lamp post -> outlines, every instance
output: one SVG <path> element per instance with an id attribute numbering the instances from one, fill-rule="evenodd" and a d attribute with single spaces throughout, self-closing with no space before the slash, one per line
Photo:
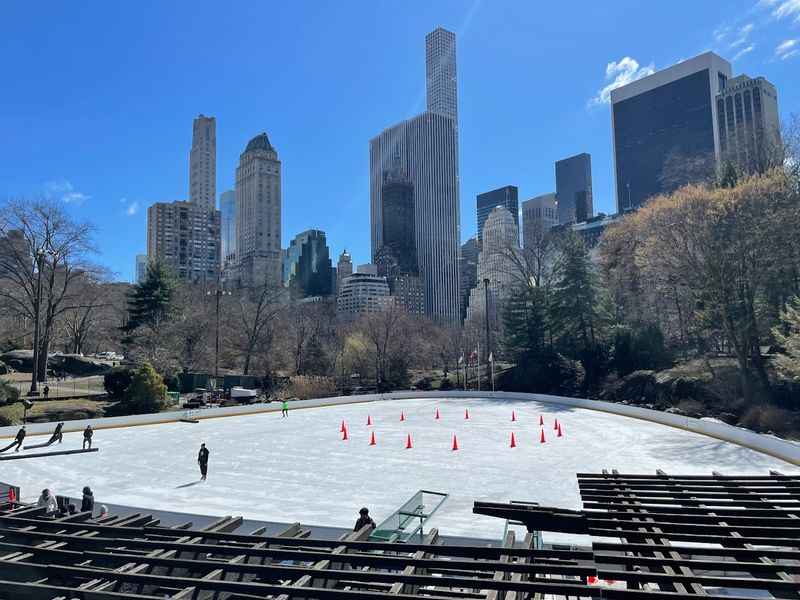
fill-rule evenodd
<path id="1" fill-rule="evenodd" d="M 488 363 L 488 358 L 491 353 L 490 319 L 489 318 L 489 279 L 485 278 L 483 281 L 484 285 L 485 299 L 485 322 L 486 344 L 486 357 Z"/>
<path id="2" fill-rule="evenodd" d="M 220 322 L 220 298 L 224 295 L 231 295 L 231 293 L 222 289 L 220 285 L 213 291 L 208 291 L 207 295 L 215 295 L 215 310 L 216 314 L 215 333 L 215 352 L 214 369 L 215 387 L 218 379 L 219 346 Z"/>
<path id="3" fill-rule="evenodd" d="M 31 383 L 28 396 L 38 396 L 38 375 L 40 324 L 41 288 L 43 266 L 42 265 L 45 254 L 44 250 L 40 248 L 36 250 L 35 262 L 37 270 L 37 281 L 35 294 L 34 313 L 34 331 L 33 346 L 32 369 Z"/>

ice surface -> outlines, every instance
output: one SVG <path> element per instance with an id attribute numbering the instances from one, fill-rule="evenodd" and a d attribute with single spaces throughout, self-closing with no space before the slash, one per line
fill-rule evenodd
<path id="1" fill-rule="evenodd" d="M 0 480 L 21 486 L 23 501 L 34 501 L 44 486 L 59 494 L 79 497 L 84 484 L 92 487 L 98 502 L 211 515 L 240 515 L 253 519 L 351 527 L 361 506 L 367 506 L 378 523 L 419 489 L 447 492 L 451 496 L 429 523 L 445 534 L 499 539 L 504 525 L 501 520 L 471 514 L 473 500 L 501 501 L 518 500 L 568 508 L 581 508 L 575 474 L 615 468 L 624 473 L 654 473 L 657 467 L 674 474 L 710 474 L 713 469 L 730 474 L 766 474 L 770 468 L 793 474 L 799 470 L 785 462 L 739 446 L 670 427 L 606 413 L 529 401 L 465 399 L 428 399 L 373 402 L 291 411 L 289 418 L 281 419 L 280 412 L 204 420 L 197 424 L 177 423 L 96 431 L 94 441 L 99 453 L 15 461 L 0 463 Z M 200 483 L 196 457 L 201 441 L 210 449 L 209 479 Z M 59 449 L 81 447 L 81 434 L 70 432 Z M 539 444 L 539 415 L 544 415 L 546 444 Z M 563 424 L 564 437 L 558 439 L 553 428 L 554 417 Z M 348 423 L 349 441 L 341 441 L 340 421 Z M 404 450 L 407 433 L 412 434 L 414 449 Z M 451 451 L 453 434 L 458 436 L 459 451 Z M 511 431 L 516 434 L 517 448 L 509 448 Z M 377 446 L 369 446 L 370 431 L 375 430 Z M 433 418 L 438 406 L 442 419 Z M 365 426 L 369 414 L 374 426 Z M 512 409 L 518 421 L 511 422 Z M 463 419 L 467 408 L 471 419 Z M 401 409 L 407 420 L 400 421 Z"/>

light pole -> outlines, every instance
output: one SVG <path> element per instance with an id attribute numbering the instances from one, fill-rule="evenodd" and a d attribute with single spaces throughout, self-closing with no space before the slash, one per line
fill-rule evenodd
<path id="1" fill-rule="evenodd" d="M 41 295 L 42 265 L 45 254 L 44 250 L 40 248 L 36 250 L 35 262 L 37 270 L 37 279 L 34 308 L 34 334 L 33 343 L 32 372 L 31 383 L 28 396 L 38 396 L 38 365 L 39 359 L 40 315 Z"/>
<path id="2" fill-rule="evenodd" d="M 491 340 L 490 331 L 489 308 L 489 279 L 485 278 L 483 281 L 484 285 L 485 297 L 485 319 L 486 341 L 486 352 L 487 364 L 488 362 L 488 358 L 491 353 Z"/>
<path id="3" fill-rule="evenodd" d="M 215 351 L 214 370 L 215 386 L 219 376 L 218 372 L 219 352 L 220 316 L 220 298 L 224 295 L 231 295 L 231 292 L 225 291 L 219 286 L 213 291 L 208 291 L 207 295 L 215 295 L 215 310 L 216 314 L 215 333 Z"/>

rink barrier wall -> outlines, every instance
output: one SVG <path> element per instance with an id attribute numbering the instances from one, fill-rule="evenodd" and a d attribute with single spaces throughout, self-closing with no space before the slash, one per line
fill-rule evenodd
<path id="1" fill-rule="evenodd" d="M 629 405 L 586 399 L 537 394 L 506 392 L 453 391 L 441 392 L 408 391 L 354 396 L 346 396 L 294 401 L 290 403 L 291 410 L 306 409 L 378 401 L 424 399 L 455 399 L 462 398 L 491 399 L 526 402 L 533 401 L 598 411 L 657 423 L 689 431 L 749 448 L 788 462 L 800 467 L 800 444 L 795 443 L 719 422 L 693 418 Z M 169 423 L 180 423 L 191 411 L 191 418 L 200 420 L 281 411 L 281 402 L 272 402 L 230 407 L 209 408 L 193 411 L 181 410 L 151 414 L 68 421 L 64 423 L 64 433 L 81 431 L 89 424 L 96 431 L 112 428 Z M 28 436 L 52 434 L 54 423 L 32 423 L 27 426 Z M 18 430 L 18 426 L 0 427 L 0 438 L 12 438 Z M 181 426 L 192 427 L 192 423 L 182 423 Z"/>

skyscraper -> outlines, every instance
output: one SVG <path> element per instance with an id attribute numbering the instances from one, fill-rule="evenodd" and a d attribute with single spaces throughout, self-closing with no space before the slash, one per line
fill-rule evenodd
<path id="1" fill-rule="evenodd" d="M 201 114 L 193 121 L 193 129 L 192 144 L 190 152 L 190 173 L 189 178 L 190 186 L 189 201 L 201 206 L 208 210 L 214 210 L 216 199 L 216 125 L 214 117 L 206 117 Z"/>
<path id="2" fill-rule="evenodd" d="M 549 193 L 532 198 L 522 203 L 523 245 L 524 248 L 533 248 L 542 235 L 551 228 L 559 224 L 558 211 L 558 203 L 556 193 Z"/>
<path id="3" fill-rule="evenodd" d="M 372 254 L 374 260 L 383 244 L 383 176 L 398 159 L 413 187 L 416 248 L 421 279 L 424 283 L 425 314 L 443 321 L 455 322 L 459 319 L 458 266 L 460 231 L 458 175 L 458 157 L 454 34 L 438 28 L 426 38 L 426 71 L 428 75 L 428 111 L 388 128 L 370 141 L 370 182 Z"/>
<path id="4" fill-rule="evenodd" d="M 592 181 L 591 168 L 591 157 L 587 152 L 555 162 L 555 166 L 558 219 L 560 224 L 585 221 L 593 215 Z"/>
<path id="5" fill-rule="evenodd" d="M 391 305 L 393 301 L 390 295 L 389 288 L 385 277 L 367 273 L 358 272 L 351 275 L 343 280 L 337 296 L 337 316 L 343 320 L 352 320 L 360 315 L 381 312 Z"/>
<path id="6" fill-rule="evenodd" d="M 235 262 L 236 246 L 236 194 L 234 190 L 229 190 L 224 192 L 220 196 L 221 230 L 221 254 L 223 269 Z"/>
<path id="7" fill-rule="evenodd" d="M 472 237 L 461 245 L 459 263 L 461 310 L 460 319 L 465 320 L 469 301 L 470 292 L 477 284 L 477 266 L 479 258 L 480 248 L 480 243 L 476 237 Z"/>
<path id="8" fill-rule="evenodd" d="M 731 74 L 731 64 L 712 52 L 707 52 L 611 91 L 614 155 L 618 213 L 637 207 L 654 195 L 670 192 L 688 182 L 713 174 L 717 159 L 720 153 L 716 95 L 724 89 Z"/>
<path id="9" fill-rule="evenodd" d="M 502 206 L 497 206 L 490 214 L 485 223 L 484 238 L 482 243 L 477 266 L 477 285 L 471 290 L 467 312 L 467 320 L 483 320 L 487 307 L 484 280 L 488 280 L 489 303 L 489 320 L 494 328 L 499 327 L 500 319 L 505 302 L 511 294 L 516 280 L 513 273 L 513 261 L 510 254 L 518 251 L 518 228 L 510 212 Z"/>
<path id="10" fill-rule="evenodd" d="M 480 194 L 476 197 L 478 237 L 479 241 L 482 241 L 483 230 L 485 222 L 488 216 L 493 209 L 498 206 L 503 206 L 510 212 L 516 223 L 519 218 L 518 189 L 516 186 L 508 185 L 488 192 Z"/>
<path id="11" fill-rule="evenodd" d="M 718 128 L 720 140 L 721 161 L 730 162 L 746 173 L 761 172 L 772 166 L 783 162 L 779 115 L 777 101 L 777 92 L 774 86 L 762 77 L 752 79 L 746 75 L 741 75 L 727 81 L 726 86 L 716 97 Z"/>
<path id="12" fill-rule="evenodd" d="M 142 283 L 146 279 L 148 263 L 148 258 L 146 254 L 136 254 L 135 271 L 135 283 Z"/>
<path id="13" fill-rule="evenodd" d="M 266 133 L 262 133 L 250 140 L 240 158 L 236 174 L 236 258 L 235 267 L 232 271 L 233 277 L 240 286 L 261 285 L 279 286 L 281 282 L 281 162 Z"/>
<path id="14" fill-rule="evenodd" d="M 147 231 L 147 258 L 151 261 L 158 259 L 170 268 L 179 279 L 197 282 L 213 282 L 217 280 L 220 270 L 220 212 L 191 202 L 178 201 L 169 203 L 163 202 L 153 204 L 148 208 Z"/>
<path id="15" fill-rule="evenodd" d="M 293 238 L 285 253 L 283 263 L 283 285 L 289 288 L 293 298 L 297 299 L 318 296 L 330 296 L 333 292 L 332 265 L 324 231 L 311 229 L 303 232 Z"/>
<path id="16" fill-rule="evenodd" d="M 456 39 L 454 33 L 439 27 L 426 35 L 426 82 L 427 110 L 450 117 L 457 123 L 458 118 L 456 54 Z"/>
<path id="17" fill-rule="evenodd" d="M 353 267 L 352 258 L 345 248 L 338 260 L 336 271 L 336 289 L 337 294 L 341 288 L 342 282 L 345 278 L 353 274 Z"/>

